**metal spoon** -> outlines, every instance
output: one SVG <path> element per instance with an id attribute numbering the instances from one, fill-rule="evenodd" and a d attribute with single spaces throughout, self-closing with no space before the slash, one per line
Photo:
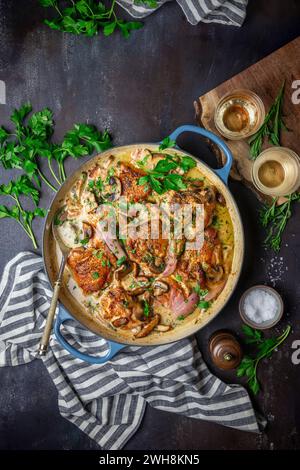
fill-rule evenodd
<path id="1" fill-rule="evenodd" d="M 60 288 L 62 283 L 62 279 L 66 262 L 71 248 L 66 245 L 62 240 L 58 232 L 57 226 L 55 223 L 61 212 L 61 208 L 54 216 L 51 224 L 53 236 L 58 244 L 62 254 L 62 258 L 59 270 L 58 276 L 54 284 L 53 296 L 51 301 L 42 338 L 39 347 L 38 351 L 38 355 L 42 356 L 46 354 L 55 314 Z"/>

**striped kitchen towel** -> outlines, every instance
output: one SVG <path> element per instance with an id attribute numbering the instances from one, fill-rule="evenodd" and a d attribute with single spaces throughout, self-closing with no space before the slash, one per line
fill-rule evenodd
<path id="1" fill-rule="evenodd" d="M 235 26 L 241 26 L 245 19 L 248 0 L 176 0 L 182 9 L 189 22 L 193 25 L 197 25 L 200 21 L 208 23 L 212 22 Z M 152 0 L 148 1 L 142 0 L 117 0 L 117 3 L 121 6 L 131 15 L 136 18 L 142 18 L 147 16 L 164 4 L 173 0 L 162 0 L 158 1 Z"/>
<path id="2" fill-rule="evenodd" d="M 226 384 L 210 373 L 201 356 L 195 339 L 185 339 L 173 344 L 153 347 L 127 347 L 109 362 L 103 365 L 91 365 L 74 358 L 51 337 L 50 345 L 47 355 L 42 359 L 58 391 L 58 404 L 61 415 L 73 423 L 104 449 L 121 449 L 128 440 L 137 430 L 141 422 L 147 404 L 158 409 L 217 423 L 244 431 L 258 432 L 265 422 L 256 416 L 247 392 L 242 386 Z M 6 265 L 0 287 L 0 366 L 14 366 L 30 362 L 37 358 L 37 351 L 49 305 L 52 292 L 43 269 L 42 257 L 28 252 L 22 252 Z M 69 341 L 93 355 L 105 353 L 105 342 L 97 336 L 83 328 L 76 321 L 70 321 L 65 327 L 64 333 Z"/>

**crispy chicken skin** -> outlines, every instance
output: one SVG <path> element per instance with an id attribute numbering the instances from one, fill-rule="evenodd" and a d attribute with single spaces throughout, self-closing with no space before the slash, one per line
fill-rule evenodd
<path id="1" fill-rule="evenodd" d="M 122 196 L 126 196 L 129 202 L 137 202 L 145 200 L 149 195 L 152 190 L 144 185 L 139 185 L 138 181 L 140 177 L 145 176 L 145 172 L 129 164 L 121 163 L 118 170 L 118 176 L 121 182 L 122 186 Z"/>
<path id="2" fill-rule="evenodd" d="M 209 271 L 211 267 L 219 266 L 223 263 L 222 254 L 222 246 L 220 240 L 219 240 L 217 231 L 212 227 L 205 228 L 204 237 L 204 242 L 201 250 L 186 250 L 182 255 L 179 260 L 177 268 L 179 274 L 185 279 L 191 278 L 199 282 L 199 283 L 203 289 L 206 284 L 205 271 Z"/>
<path id="3" fill-rule="evenodd" d="M 120 286 L 113 287 L 103 294 L 100 300 L 100 306 L 101 304 L 103 318 L 107 320 L 119 319 L 122 318 L 127 319 L 126 324 L 128 321 L 131 311 L 132 297 Z"/>
<path id="4" fill-rule="evenodd" d="M 193 191 L 175 192 L 171 197 L 170 203 L 185 204 L 190 204 L 194 206 L 198 204 L 204 204 L 204 226 L 207 227 L 211 223 L 214 213 L 216 206 L 216 188 L 212 187 L 202 189 L 197 191 Z"/>
<path id="5" fill-rule="evenodd" d="M 165 259 L 167 254 L 168 248 L 168 240 L 160 238 L 161 239 L 152 239 L 150 238 L 145 240 L 141 239 L 134 239 L 128 238 L 126 241 L 126 249 L 130 260 L 138 263 L 141 267 L 148 268 L 151 272 L 155 273 L 155 272 L 159 273 L 163 271 L 165 266 Z"/>
<path id="6" fill-rule="evenodd" d="M 104 288 L 105 285 L 111 281 L 113 268 L 116 262 L 115 257 L 109 253 L 103 243 L 99 242 L 96 251 L 93 247 L 85 248 L 81 247 L 72 249 L 69 255 L 67 263 L 72 273 L 74 278 L 79 286 L 85 294 L 96 292 Z"/>

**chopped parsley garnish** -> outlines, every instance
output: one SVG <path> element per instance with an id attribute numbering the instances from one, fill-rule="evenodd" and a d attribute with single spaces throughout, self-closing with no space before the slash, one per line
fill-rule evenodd
<path id="1" fill-rule="evenodd" d="M 184 315 L 182 315 L 177 318 L 177 319 L 181 321 L 185 319 Z"/>
<path id="2" fill-rule="evenodd" d="M 80 242 L 83 246 L 84 245 L 88 244 L 89 240 L 89 237 L 85 237 L 84 239 L 80 240 Z"/>
<path id="3" fill-rule="evenodd" d="M 194 287 L 194 292 L 198 294 L 200 298 L 201 299 L 202 299 L 208 294 L 208 290 L 207 289 L 203 289 L 198 285 Z"/>
<path id="4" fill-rule="evenodd" d="M 92 274 L 92 278 L 95 280 L 99 279 L 100 276 L 98 272 L 93 272 Z"/>
<path id="5" fill-rule="evenodd" d="M 210 306 L 210 302 L 202 300 L 198 303 L 198 307 L 201 309 L 205 309 L 205 310 L 209 308 Z"/>
<path id="6" fill-rule="evenodd" d="M 182 280 L 182 276 L 178 274 L 176 274 L 175 277 L 176 281 L 181 282 Z"/>
<path id="7" fill-rule="evenodd" d="M 102 253 L 101 250 L 94 250 L 93 253 L 94 256 L 99 259 L 102 259 L 103 255 L 103 251 Z"/>
<path id="8" fill-rule="evenodd" d="M 143 303 L 144 303 L 143 312 L 145 317 L 149 317 L 150 312 L 150 308 L 149 304 L 147 300 L 144 300 Z"/>

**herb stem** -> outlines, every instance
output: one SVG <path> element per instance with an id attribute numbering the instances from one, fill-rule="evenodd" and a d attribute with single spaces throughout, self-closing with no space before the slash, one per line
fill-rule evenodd
<path id="1" fill-rule="evenodd" d="M 66 179 L 66 175 L 63 161 L 61 162 L 60 163 L 60 169 L 62 182 L 64 182 Z"/>
<path id="2" fill-rule="evenodd" d="M 37 169 L 37 171 L 41 179 L 55 192 L 57 192 L 57 188 L 55 188 L 42 172 L 40 169 Z"/>
<path id="3" fill-rule="evenodd" d="M 49 158 L 48 159 L 48 166 L 51 173 L 53 177 L 58 184 L 60 186 L 62 183 L 57 177 L 55 173 L 51 164 L 51 162 Z"/>
<path id="4" fill-rule="evenodd" d="M 29 223 L 27 225 L 29 232 L 30 235 L 29 235 L 32 241 L 34 248 L 37 249 L 37 242 L 31 226 Z"/>

